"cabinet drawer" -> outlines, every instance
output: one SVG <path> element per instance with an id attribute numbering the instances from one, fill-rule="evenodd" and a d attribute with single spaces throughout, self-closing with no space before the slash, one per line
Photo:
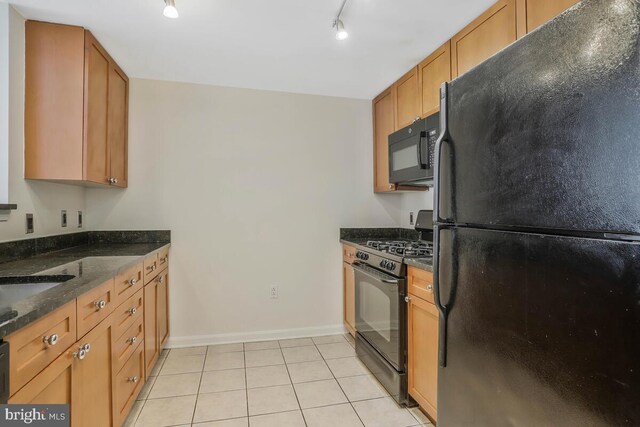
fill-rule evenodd
<path id="1" fill-rule="evenodd" d="M 115 368 L 115 372 L 119 372 L 144 339 L 143 318 L 142 316 L 138 316 L 134 322 L 120 337 L 116 339 L 114 345 L 115 357 L 114 362 Z"/>
<path id="2" fill-rule="evenodd" d="M 355 247 L 354 247 L 342 244 L 343 250 L 343 261 L 349 264 L 350 264 L 356 259 L 355 257 L 356 251 Z"/>
<path id="3" fill-rule="evenodd" d="M 139 290 L 142 289 L 144 283 L 143 270 L 143 263 L 140 263 L 122 273 L 118 274 L 115 279 L 115 297 L 116 301 L 115 305 L 117 306 L 121 304 Z"/>
<path id="4" fill-rule="evenodd" d="M 433 304 L 434 303 L 433 282 L 433 273 L 417 268 L 409 266 L 408 269 L 408 292 L 413 294 Z"/>
<path id="5" fill-rule="evenodd" d="M 104 319 L 115 309 L 115 303 L 114 280 L 113 278 L 77 298 L 77 321 L 78 339 L 83 336 Z"/>
<path id="6" fill-rule="evenodd" d="M 158 253 L 154 252 L 153 254 L 149 255 L 145 258 L 143 262 L 144 272 L 144 283 L 145 285 L 151 281 L 159 272 L 158 265 L 159 261 L 158 258 Z"/>
<path id="7" fill-rule="evenodd" d="M 6 337 L 5 340 L 9 342 L 10 362 L 10 396 L 19 390 L 28 382 L 70 347 L 76 340 L 76 301 L 74 300 L 55 311 Z"/>
<path id="8" fill-rule="evenodd" d="M 169 246 L 167 245 L 159 250 L 158 253 L 158 270 L 161 271 L 168 266 L 169 258 Z"/>
<path id="9" fill-rule="evenodd" d="M 116 419 L 116 425 L 122 425 L 144 383 L 144 362 L 143 345 L 139 345 L 120 371 L 116 376 L 114 387 L 114 398 Z"/>
<path id="10" fill-rule="evenodd" d="M 143 298 L 143 291 L 142 289 L 135 294 L 122 304 L 116 308 L 113 317 L 114 337 L 119 338 L 139 319 L 143 319 L 143 307 L 144 303 Z"/>

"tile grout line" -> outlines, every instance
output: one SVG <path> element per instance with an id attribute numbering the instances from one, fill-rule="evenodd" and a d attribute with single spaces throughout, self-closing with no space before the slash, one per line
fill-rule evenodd
<path id="1" fill-rule="evenodd" d="M 306 427 L 308 427 L 308 424 L 299 400 L 296 389 L 292 380 L 288 365 L 285 358 L 284 357 L 284 353 L 282 352 L 282 348 L 280 344 L 280 341 L 278 341 L 278 345 L 280 346 L 280 349 L 285 365 L 284 365 L 288 375 L 292 389 L 293 389 L 299 409 L 301 415 L 303 419 L 303 421 Z"/>
<path id="2" fill-rule="evenodd" d="M 248 375 L 246 363 L 246 354 L 245 345 L 246 344 L 242 343 L 243 353 L 244 377 L 245 375 L 245 393 L 247 420 L 247 425 L 251 424 L 250 423 L 249 405 L 248 388 Z"/>
<path id="3" fill-rule="evenodd" d="M 348 403 L 359 420 L 361 422 L 362 426 L 365 426 L 365 424 L 356 410 L 351 401 L 342 387 L 342 386 L 333 372 L 329 366 L 327 362 L 327 361 L 322 354 L 318 349 L 323 359 L 323 360 L 327 366 L 334 380 L 338 385 L 347 400 Z M 315 341 L 314 344 L 315 346 Z"/>
<path id="4" fill-rule="evenodd" d="M 203 362 L 202 369 L 200 372 L 200 379 L 198 384 L 198 388 L 196 396 L 196 399 L 193 410 L 191 424 L 193 424 L 195 420 L 195 415 L 197 407 L 200 394 L 200 390 L 204 373 L 204 368 L 206 364 L 206 361 L 208 353 L 208 345 L 205 350 L 205 352 Z"/>

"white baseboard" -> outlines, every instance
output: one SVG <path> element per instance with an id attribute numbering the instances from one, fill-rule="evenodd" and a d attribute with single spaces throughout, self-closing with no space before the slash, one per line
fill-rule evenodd
<path id="1" fill-rule="evenodd" d="M 342 324 L 334 325 L 318 327 L 277 330 L 240 333 L 188 336 L 170 336 L 166 346 L 169 348 L 177 348 L 221 344 L 260 341 L 297 338 L 341 334 L 348 333 Z"/>

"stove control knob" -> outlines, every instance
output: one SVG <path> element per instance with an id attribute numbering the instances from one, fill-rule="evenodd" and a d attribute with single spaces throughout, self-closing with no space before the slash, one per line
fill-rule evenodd
<path id="1" fill-rule="evenodd" d="M 387 268 L 390 270 L 394 270 L 396 266 L 395 263 L 391 262 L 390 261 L 387 265 Z"/>
<path id="2" fill-rule="evenodd" d="M 380 262 L 380 267 L 385 268 L 387 267 L 387 263 L 389 263 L 385 260 L 384 260 Z"/>

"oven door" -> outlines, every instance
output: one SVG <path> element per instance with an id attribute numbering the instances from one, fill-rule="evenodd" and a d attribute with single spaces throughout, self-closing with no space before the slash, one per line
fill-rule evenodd
<path id="1" fill-rule="evenodd" d="M 388 275 L 365 264 L 357 262 L 353 264 L 355 275 L 355 297 L 356 303 L 355 314 L 356 330 L 379 354 L 399 372 L 403 372 L 405 368 L 406 330 L 406 306 L 404 302 L 405 290 L 405 280 Z"/>

